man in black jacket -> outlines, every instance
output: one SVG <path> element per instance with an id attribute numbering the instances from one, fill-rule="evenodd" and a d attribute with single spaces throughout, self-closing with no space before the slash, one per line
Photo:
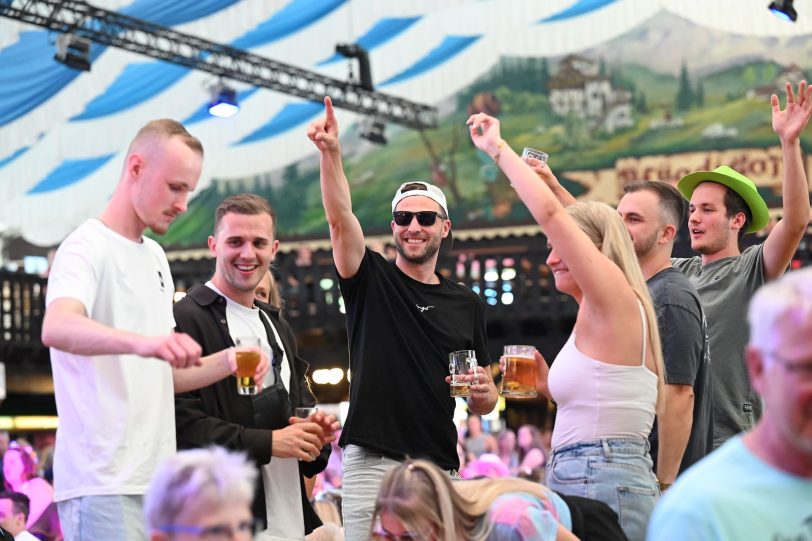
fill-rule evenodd
<path id="1" fill-rule="evenodd" d="M 318 412 L 306 422 L 292 418 L 292 408 L 316 404 L 305 375 L 309 365 L 299 357 L 293 331 L 277 310 L 254 298 L 254 290 L 268 269 L 278 248 L 275 232 L 275 213 L 266 199 L 250 194 L 241 194 L 225 199 L 216 210 L 214 232 L 207 242 L 216 261 L 216 270 L 210 282 L 193 287 L 174 308 L 177 330 L 191 335 L 206 352 L 233 346 L 235 337 L 257 336 L 273 367 L 268 373 L 263 390 L 256 396 L 238 395 L 235 379 L 230 377 L 205 388 L 176 396 L 176 420 L 178 449 L 217 444 L 233 450 L 245 451 L 260 468 L 261 474 L 253 507 L 254 516 L 268 524 L 263 539 L 300 539 L 321 524 L 304 491 L 302 475 L 312 477 L 326 467 L 337 424 L 335 417 Z"/>

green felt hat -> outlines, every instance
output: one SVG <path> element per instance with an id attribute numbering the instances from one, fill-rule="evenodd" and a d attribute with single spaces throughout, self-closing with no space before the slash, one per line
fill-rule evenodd
<path id="1" fill-rule="evenodd" d="M 707 181 L 717 182 L 733 190 L 743 198 L 751 211 L 752 221 L 746 232 L 751 233 L 763 229 L 769 221 L 769 211 L 767 206 L 752 180 L 728 166 L 721 166 L 711 171 L 700 171 L 689 174 L 681 178 L 677 185 L 678 189 L 689 202 L 696 187 L 701 183 Z"/>

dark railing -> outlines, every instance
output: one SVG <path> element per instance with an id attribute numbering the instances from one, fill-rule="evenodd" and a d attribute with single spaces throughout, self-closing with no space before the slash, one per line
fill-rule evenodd
<path id="1" fill-rule="evenodd" d="M 576 310 L 575 302 L 555 289 L 552 275 L 545 262 L 547 255 L 546 240 L 540 236 L 457 243 L 451 253 L 440 256 L 437 269 L 447 278 L 469 286 L 485 301 L 490 336 L 498 343 L 501 338 L 512 340 L 543 334 L 556 329 L 566 330 L 572 323 Z M 300 332 L 318 329 L 327 332 L 345 332 L 344 310 L 329 250 L 314 252 L 308 264 L 296 264 L 296 253 L 278 254 L 275 271 L 286 307 L 285 312 L 294 329 Z M 42 347 L 40 340 L 46 280 L 37 276 L 0 271 L 0 344 L 17 348 Z M 212 260 L 173 261 L 172 270 L 177 289 L 183 290 L 210 278 L 213 268 Z M 790 266 L 796 268 L 812 264 L 812 234 L 806 234 Z M 675 250 L 675 255 L 690 254 L 690 247 L 682 241 Z"/>

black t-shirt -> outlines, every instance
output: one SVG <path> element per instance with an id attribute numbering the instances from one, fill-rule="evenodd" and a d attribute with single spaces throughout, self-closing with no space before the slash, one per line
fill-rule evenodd
<path id="1" fill-rule="evenodd" d="M 456 450 L 457 432 L 453 422 L 454 402 L 445 378 L 448 374 L 448 354 L 455 350 L 474 349 L 480 366 L 489 366 L 483 302 L 470 289 L 440 277 L 440 284 L 425 284 L 409 277 L 380 255 L 367 249 L 357 274 L 350 279 L 338 278 L 346 307 L 351 371 L 350 406 L 340 441 L 341 445 L 354 444 L 398 460 L 407 457 L 428 459 L 444 469 L 459 468 Z"/>
<path id="2" fill-rule="evenodd" d="M 650 278 L 647 283 L 657 312 L 665 369 L 666 384 L 692 385 L 694 393 L 694 407 L 692 425 L 688 443 L 680 465 L 680 473 L 702 458 L 712 450 L 713 438 L 711 371 L 706 319 L 696 290 L 692 283 L 677 268 L 667 268 Z M 656 469 L 658 445 L 656 424 L 650 437 L 652 459 Z"/>

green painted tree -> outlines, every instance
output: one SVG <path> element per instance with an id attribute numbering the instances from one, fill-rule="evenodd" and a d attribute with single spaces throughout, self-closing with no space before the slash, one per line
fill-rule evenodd
<path id="1" fill-rule="evenodd" d="M 694 93 L 691 87 L 690 81 L 686 65 L 683 62 L 680 73 L 679 86 L 676 98 L 676 109 L 679 111 L 687 111 L 694 105 L 695 99 Z"/>

